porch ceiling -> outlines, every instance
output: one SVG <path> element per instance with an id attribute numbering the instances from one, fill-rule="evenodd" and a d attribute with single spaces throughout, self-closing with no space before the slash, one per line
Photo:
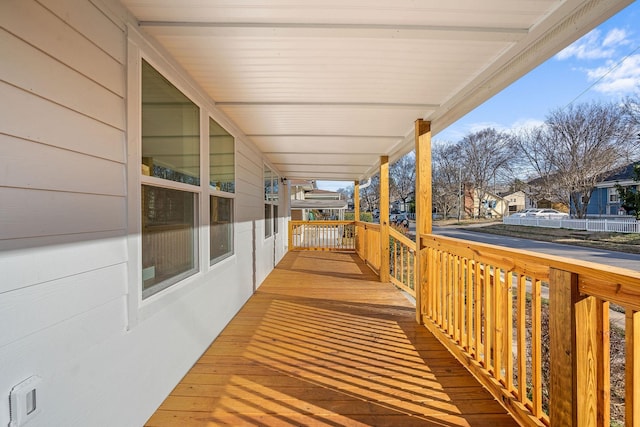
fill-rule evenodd
<path id="1" fill-rule="evenodd" d="M 392 161 L 413 149 L 413 122 L 420 118 L 431 121 L 434 135 L 631 2 L 627 0 L 420 0 L 209 0 L 121 0 L 140 22 L 140 27 L 159 42 L 209 95 L 217 105 L 258 148 L 265 152 L 269 161 L 287 178 L 350 180 L 364 179 L 376 170 L 381 155 L 389 155 Z"/>

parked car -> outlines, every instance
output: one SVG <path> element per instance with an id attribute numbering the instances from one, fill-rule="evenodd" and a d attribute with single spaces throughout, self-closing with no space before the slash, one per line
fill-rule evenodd
<path id="1" fill-rule="evenodd" d="M 529 209 L 524 209 L 516 212 L 510 215 L 512 217 L 523 217 L 527 216 L 527 213 L 532 213 L 538 211 L 542 210 L 541 209 L 533 208 L 527 208 Z"/>
<path id="2" fill-rule="evenodd" d="M 407 214 L 405 213 L 401 213 L 394 216 L 393 220 L 389 220 L 399 226 L 404 226 L 408 227 L 409 223 L 409 219 Z"/>
<path id="3" fill-rule="evenodd" d="M 525 217 L 547 218 L 550 219 L 569 219 L 569 214 L 553 209 L 537 209 L 536 211 L 527 213 Z"/>

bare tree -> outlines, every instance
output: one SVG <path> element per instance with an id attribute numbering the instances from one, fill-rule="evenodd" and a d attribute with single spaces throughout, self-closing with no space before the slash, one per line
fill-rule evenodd
<path id="1" fill-rule="evenodd" d="M 468 181 L 473 187 L 479 200 L 477 213 L 480 217 L 483 212 L 482 200 L 486 199 L 492 184 L 511 178 L 511 165 L 514 160 L 514 147 L 511 136 L 504 132 L 500 132 L 492 128 L 487 128 L 466 136 L 457 144 L 460 160 L 463 164 L 467 173 Z"/>
<path id="2" fill-rule="evenodd" d="M 459 149 L 455 144 L 445 142 L 441 143 L 434 143 L 432 147 L 432 200 L 435 210 L 446 218 L 455 215 L 459 217 L 464 210 L 464 202 L 461 198 L 462 183 L 466 177 L 466 172 L 464 166 L 460 161 Z"/>
<path id="3" fill-rule="evenodd" d="M 401 158 L 390 166 L 390 185 L 392 194 L 396 200 L 401 199 L 403 206 L 406 206 L 406 202 L 415 191 L 415 156 L 414 152 L 411 152 Z"/>
<path id="4" fill-rule="evenodd" d="M 541 192 L 570 207 L 580 219 L 585 217 L 588 203 L 596 184 L 607 174 L 627 164 L 637 156 L 639 143 L 633 136 L 633 129 L 628 115 L 619 104 L 586 103 L 552 111 L 542 127 L 520 134 L 516 140 L 521 155 L 526 158 L 539 177 Z"/>
<path id="5" fill-rule="evenodd" d="M 637 139 L 640 140 L 640 95 L 635 97 L 629 97 L 624 101 L 623 108 L 624 112 L 628 119 L 630 124 L 634 129 L 635 134 Z"/>
<path id="6" fill-rule="evenodd" d="M 339 190 L 336 191 L 341 194 L 344 199 L 347 200 L 352 199 L 354 195 L 354 185 L 350 185 L 346 187 L 337 189 Z"/>
<path id="7" fill-rule="evenodd" d="M 360 193 L 360 198 L 361 208 L 363 211 L 367 211 L 371 212 L 379 206 L 380 182 L 379 175 L 376 175 L 371 178 L 371 184 L 365 188 L 361 188 Z"/>

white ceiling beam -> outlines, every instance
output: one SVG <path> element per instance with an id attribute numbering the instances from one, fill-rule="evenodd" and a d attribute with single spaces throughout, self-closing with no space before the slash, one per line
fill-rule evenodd
<path id="1" fill-rule="evenodd" d="M 402 103 L 367 102 L 299 102 L 295 101 L 289 102 L 282 101 L 282 102 L 277 101 L 273 102 L 265 101 L 246 102 L 224 101 L 219 101 L 214 104 L 219 107 L 234 106 L 313 106 L 350 107 L 363 107 L 386 108 L 413 108 L 434 110 L 438 108 L 440 105 L 432 104 Z"/>
<path id="2" fill-rule="evenodd" d="M 338 24 L 304 23 L 211 22 L 207 21 L 200 22 L 184 21 L 140 21 L 139 26 L 145 28 L 161 28 L 164 35 L 181 35 L 227 37 L 233 36 L 244 37 L 302 37 L 347 38 L 351 37 L 366 38 L 424 39 L 440 40 L 508 41 L 518 41 L 528 34 L 529 28 L 465 26 L 412 25 L 392 24 Z"/>

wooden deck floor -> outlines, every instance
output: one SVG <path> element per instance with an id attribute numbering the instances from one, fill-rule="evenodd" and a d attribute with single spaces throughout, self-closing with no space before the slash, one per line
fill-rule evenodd
<path id="1" fill-rule="evenodd" d="M 318 252 L 290 252 L 148 421 L 147 426 L 212 426 L 216 425 L 307 426 L 517 426 L 507 413 L 447 351 L 427 330 L 414 322 L 414 306 L 391 285 L 380 283 L 375 275 L 353 254 Z"/>

